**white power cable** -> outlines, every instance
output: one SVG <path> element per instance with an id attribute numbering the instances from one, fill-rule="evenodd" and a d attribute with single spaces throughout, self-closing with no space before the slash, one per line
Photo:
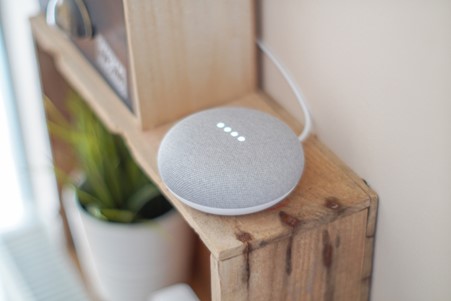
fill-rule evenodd
<path id="1" fill-rule="evenodd" d="M 304 98 L 299 87 L 297 85 L 290 74 L 277 57 L 259 40 L 257 40 L 257 45 L 261 50 L 270 60 L 276 67 L 283 77 L 287 82 L 294 94 L 303 111 L 304 115 L 304 126 L 303 130 L 299 136 L 299 139 L 302 143 L 308 137 L 312 129 L 312 121 L 310 113 Z"/>

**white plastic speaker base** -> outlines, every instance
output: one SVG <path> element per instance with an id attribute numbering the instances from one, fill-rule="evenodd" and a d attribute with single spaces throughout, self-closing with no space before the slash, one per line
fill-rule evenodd
<path id="1" fill-rule="evenodd" d="M 263 210 L 276 204 L 289 195 L 299 182 L 304 168 L 304 155 L 302 146 L 296 135 L 287 125 L 276 118 L 260 111 L 241 108 L 221 108 L 203 111 L 192 115 L 182 120 L 169 130 L 161 144 L 158 155 L 158 166 L 161 177 L 168 189 L 182 202 L 198 210 L 219 215 L 238 215 L 247 214 Z"/>

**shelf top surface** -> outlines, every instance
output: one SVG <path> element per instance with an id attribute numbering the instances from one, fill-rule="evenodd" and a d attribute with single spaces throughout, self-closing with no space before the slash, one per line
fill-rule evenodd
<path id="1" fill-rule="evenodd" d="M 305 142 L 304 147 L 306 163 L 303 176 L 293 192 L 284 200 L 278 204 L 264 211 L 248 215 L 232 217 L 228 216 L 216 216 L 200 212 L 179 203 L 164 186 L 160 187 L 178 206 L 185 218 L 196 231 L 214 254 L 221 259 L 229 258 L 237 255 L 243 250 L 243 243 L 251 243 L 253 249 L 261 247 L 272 242 L 290 236 L 294 230 L 305 230 L 312 229 L 321 224 L 329 223 L 343 216 L 357 212 L 369 207 L 372 196 L 372 192 L 365 185 L 364 181 L 358 178 L 325 147 L 320 143 L 316 137 L 311 137 Z M 254 95 L 238 101 L 234 104 L 262 110 L 280 117 L 263 99 L 263 95 Z"/>
<path id="2" fill-rule="evenodd" d="M 39 47 L 52 55 L 60 72 L 65 78 L 84 98 L 110 129 L 123 135 L 138 162 L 201 238 L 214 257 L 221 260 L 240 255 L 249 243 L 253 249 L 263 247 L 272 242 L 286 238 L 295 231 L 306 231 L 344 216 L 367 209 L 376 197 L 373 191 L 332 153 L 313 135 L 304 143 L 305 161 L 305 170 L 300 182 L 287 198 L 275 206 L 261 212 L 242 216 L 217 216 L 201 212 L 184 205 L 169 192 L 161 181 L 157 169 L 157 153 L 161 140 L 172 124 L 168 124 L 151 130 L 142 131 L 136 119 L 96 71 L 66 37 L 55 29 L 47 26 L 43 16 L 31 18 L 34 37 Z M 282 119 L 295 131 L 299 132 L 300 125 L 276 104 L 264 94 L 256 92 L 227 104 L 261 110 Z"/>

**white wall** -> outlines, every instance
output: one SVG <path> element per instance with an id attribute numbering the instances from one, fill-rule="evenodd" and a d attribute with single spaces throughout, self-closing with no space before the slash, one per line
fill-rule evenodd
<path id="1" fill-rule="evenodd" d="M 377 191 L 380 197 L 372 301 L 451 301 L 451 1 L 389 0 L 369 1 L 347 0 L 338 1 L 282 0 L 262 0 L 263 37 L 266 42 L 290 69 L 309 101 L 318 136 Z M 267 63 L 264 73 L 264 88 L 291 111 L 301 117 L 301 112 L 287 87 L 272 66 Z"/>

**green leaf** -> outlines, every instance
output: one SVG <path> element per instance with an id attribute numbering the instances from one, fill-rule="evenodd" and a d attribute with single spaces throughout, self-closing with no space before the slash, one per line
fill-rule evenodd
<path id="1" fill-rule="evenodd" d="M 153 199 L 161 194 L 160 192 L 155 185 L 151 184 L 149 184 L 142 187 L 137 191 L 128 199 L 127 204 L 127 209 L 135 213 L 137 213 L 149 202 Z"/>
<path id="2" fill-rule="evenodd" d="M 83 134 L 75 132 L 71 129 L 70 128 L 66 128 L 58 124 L 51 121 L 47 121 L 47 127 L 50 133 L 51 134 L 65 142 L 71 144 L 72 147 L 82 139 L 86 139 L 87 138 L 82 136 Z"/>
<path id="3" fill-rule="evenodd" d="M 93 206 L 98 206 L 103 203 L 97 198 L 91 194 L 84 191 L 76 186 L 75 190 L 76 189 L 78 199 L 81 204 L 86 207 Z"/>
<path id="4" fill-rule="evenodd" d="M 135 214 L 131 212 L 126 210 L 112 209 L 100 209 L 101 214 L 109 221 L 123 223 L 129 223 L 133 222 L 135 218 Z"/>
<path id="5" fill-rule="evenodd" d="M 46 111 L 50 119 L 48 123 L 49 131 L 56 137 L 71 145 L 79 166 L 85 174 L 87 185 L 77 189 L 79 200 L 90 214 L 97 218 L 122 223 L 135 222 L 142 217 L 140 212 L 145 207 L 147 217 L 152 216 L 149 212 L 158 215 L 161 208 L 161 201 L 153 200 L 161 194 L 137 164 L 129 151 L 125 142 L 121 137 L 110 132 L 86 103 L 76 93 L 71 93 L 66 101 L 66 105 L 71 117 L 67 118 L 50 100 L 46 99 Z M 59 178 L 69 183 L 67 175 L 60 171 Z M 154 201 L 147 207 L 147 203 Z"/>
<path id="6" fill-rule="evenodd" d="M 61 169 L 56 166 L 53 166 L 53 170 L 57 179 L 61 184 L 66 185 L 71 185 L 75 187 L 76 189 L 73 178 L 68 175 L 65 171 Z"/>
<path id="7" fill-rule="evenodd" d="M 64 115 L 55 105 L 46 95 L 43 95 L 44 99 L 44 104 L 45 112 L 47 113 L 48 117 L 55 120 L 55 123 L 59 124 L 64 127 L 66 128 L 70 128 L 71 126 L 70 122 L 68 121 Z"/>
<path id="8" fill-rule="evenodd" d="M 97 206 L 91 205 L 89 206 L 87 206 L 86 209 L 90 215 L 91 214 L 94 217 L 98 219 L 99 219 L 107 221 L 109 220 L 102 214 L 101 210 Z"/>

